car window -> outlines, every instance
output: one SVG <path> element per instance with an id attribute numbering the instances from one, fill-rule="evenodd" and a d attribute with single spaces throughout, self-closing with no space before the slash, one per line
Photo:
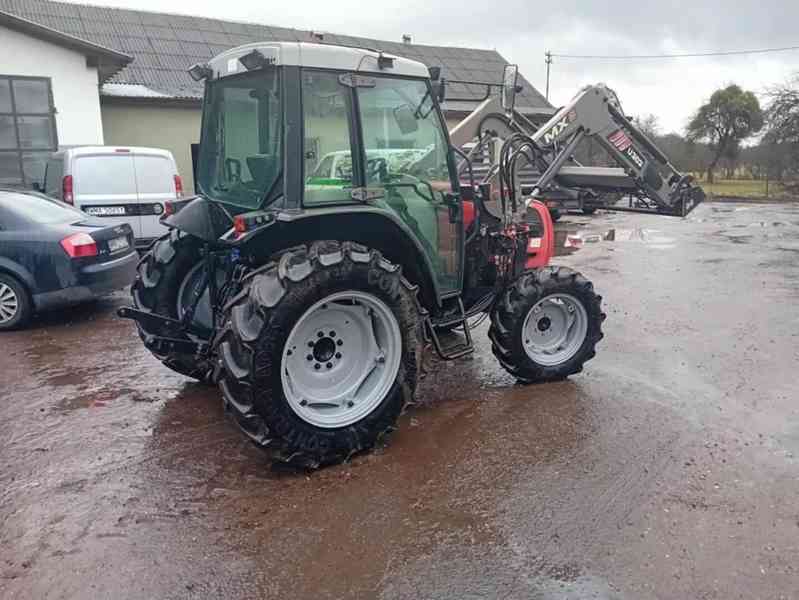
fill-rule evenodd
<path id="1" fill-rule="evenodd" d="M 47 163 L 45 171 L 45 179 L 44 183 L 45 193 L 49 196 L 60 199 L 62 199 L 63 159 L 50 159 Z"/>
<path id="2" fill-rule="evenodd" d="M 107 195 L 112 194 L 136 194 L 136 186 L 133 159 L 131 154 L 120 154 L 116 155 L 94 156 L 81 156 L 76 159 L 74 173 L 74 187 L 76 195 L 97 194 Z"/>
<path id="3" fill-rule="evenodd" d="M 17 223 L 26 225 L 39 224 L 74 223 L 88 218 L 85 214 L 64 203 L 35 194 L 9 192 L 0 194 L 0 209 L 7 213 L 12 221 L 11 228 Z"/>
<path id="4" fill-rule="evenodd" d="M 135 155 L 134 160 L 136 175 L 137 191 L 141 194 L 147 194 L 154 193 L 163 194 L 165 193 L 174 195 L 175 191 L 174 184 L 174 176 L 176 173 L 171 162 L 168 158 L 162 156 L 146 155 Z"/>

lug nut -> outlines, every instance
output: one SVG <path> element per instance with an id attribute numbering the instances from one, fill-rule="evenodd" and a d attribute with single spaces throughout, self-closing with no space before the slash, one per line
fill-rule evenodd
<path id="1" fill-rule="evenodd" d="M 317 337 L 320 338 L 324 337 L 323 331 L 322 333 L 321 331 L 317 333 Z"/>
<path id="2" fill-rule="evenodd" d="M 354 402 L 352 401 L 348 401 L 347 406 L 351 408 L 353 405 L 354 407 Z"/>
<path id="3" fill-rule="evenodd" d="M 306 357 L 307 360 L 309 361 L 313 360 L 313 355 L 309 354 Z"/>
<path id="4" fill-rule="evenodd" d="M 342 355 L 340 354 L 342 353 L 338 352 L 335 355 L 335 357 L 336 359 L 340 359 Z"/>
<path id="5" fill-rule="evenodd" d="M 336 343 L 338 347 L 343 345 L 343 342 L 340 338 L 339 341 L 338 339 Z"/>
<path id="6" fill-rule="evenodd" d="M 318 363 L 317 362 L 314 366 L 315 369 L 318 370 L 321 368 L 321 365 Z"/>
<path id="7" fill-rule="evenodd" d="M 332 368 L 332 363 L 328 362 L 326 365 L 326 366 L 328 369 Z"/>
<path id="8" fill-rule="evenodd" d="M 331 331 L 330 330 L 329 335 L 331 338 L 336 336 L 336 335 L 335 331 Z"/>
<path id="9" fill-rule="evenodd" d="M 302 406 L 306 406 L 307 404 L 307 400 L 303 399 L 300 401 L 300 405 Z"/>
<path id="10" fill-rule="evenodd" d="M 377 360 L 378 363 L 385 363 L 385 357 L 381 355 L 382 356 L 378 356 L 376 360 Z"/>
<path id="11" fill-rule="evenodd" d="M 314 343 L 313 341 L 309 341 L 308 343 L 308 347 L 314 347 Z"/>
<path id="12" fill-rule="evenodd" d="M 287 352 L 287 356 L 291 356 L 292 354 L 292 350 L 289 349 Z"/>

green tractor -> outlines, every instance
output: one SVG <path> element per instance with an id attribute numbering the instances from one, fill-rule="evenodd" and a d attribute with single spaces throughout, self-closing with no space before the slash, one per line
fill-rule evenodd
<path id="1" fill-rule="evenodd" d="M 155 243 L 142 261 L 132 289 L 133 307 L 120 309 L 119 316 L 134 319 L 145 346 L 168 367 L 187 376 L 220 385 L 225 406 L 244 432 L 277 460 L 308 468 L 339 462 L 374 445 L 393 428 L 416 388 L 424 345 L 429 342 L 444 360 L 472 352 L 470 319 L 488 313 L 493 351 L 503 367 L 521 382 L 555 381 L 580 371 L 602 337 L 601 299 L 584 277 L 568 268 L 545 266 L 552 251 L 552 226 L 544 203 L 521 201 L 507 159 L 498 175 L 499 185 L 479 184 L 468 177 L 468 162 L 452 145 L 438 104 L 444 87 L 423 64 L 371 50 L 307 43 L 263 43 L 232 49 L 189 71 L 206 86 L 197 174 L 198 197 L 167 206 L 169 233 Z M 465 334 L 454 343 L 439 332 L 460 326 Z M 517 88 L 514 81 L 504 92 L 508 112 Z M 518 132 L 514 148 L 525 140 Z M 543 240 L 534 250 L 530 239 Z"/>

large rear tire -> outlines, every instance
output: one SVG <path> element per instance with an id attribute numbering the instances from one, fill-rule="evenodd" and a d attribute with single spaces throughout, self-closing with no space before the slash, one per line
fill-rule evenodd
<path id="1" fill-rule="evenodd" d="M 594 292 L 593 285 L 582 275 L 566 267 L 547 267 L 524 273 L 508 287 L 496 303 L 491 313 L 491 325 L 489 332 L 493 352 L 504 368 L 522 382 L 538 382 L 558 380 L 581 371 L 585 362 L 594 357 L 596 344 L 604 337 L 600 327 L 606 316 L 601 309 L 601 297 Z"/>
<path id="2" fill-rule="evenodd" d="M 420 355 L 420 310 L 416 297 L 416 288 L 403 278 L 400 267 L 385 260 L 380 253 L 351 242 L 324 241 L 287 250 L 246 279 L 242 291 L 229 303 L 224 331 L 218 350 L 223 366 L 220 382 L 227 406 L 241 427 L 256 443 L 270 451 L 274 460 L 309 469 L 337 463 L 374 446 L 383 436 L 393 430 L 402 411 L 415 392 Z"/>
<path id="3" fill-rule="evenodd" d="M 200 250 L 201 242 L 196 238 L 176 230 L 172 231 L 156 241 L 140 262 L 136 279 L 131 287 L 133 302 L 135 308 L 175 319 L 179 318 L 180 295 L 185 292 L 187 278 L 201 260 Z M 176 352 L 161 354 L 153 352 L 154 356 L 170 369 L 188 377 L 209 383 L 213 367 L 212 361 L 193 355 Z M 139 334 L 143 342 L 150 333 L 137 323 Z"/>

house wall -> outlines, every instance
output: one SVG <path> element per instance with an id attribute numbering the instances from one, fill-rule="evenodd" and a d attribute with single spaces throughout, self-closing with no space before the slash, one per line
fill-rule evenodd
<path id="1" fill-rule="evenodd" d="M 193 194 L 195 190 L 192 173 L 191 144 L 200 142 L 201 109 L 196 106 L 189 107 L 148 104 L 125 103 L 118 100 L 103 99 L 101 108 L 106 144 L 110 145 L 131 146 L 131 145 L 161 148 L 171 151 L 175 159 L 184 184 L 184 194 Z"/>
<path id="2" fill-rule="evenodd" d="M 0 55 L 0 74 L 42 77 L 50 77 L 56 117 L 58 145 L 103 144 L 103 135 L 98 88 L 98 73 L 96 67 L 87 67 L 84 54 L 0 26 L 0 36 L 2 51 Z"/>
<path id="3" fill-rule="evenodd" d="M 194 106 L 169 106 L 153 103 L 145 104 L 117 99 L 103 98 L 101 104 L 102 122 L 107 145 L 129 146 L 134 145 L 162 148 L 171 151 L 176 161 L 184 183 L 185 194 L 194 194 L 195 188 L 192 173 L 191 144 L 199 142 L 201 122 L 201 108 Z M 314 128 L 315 134 L 324 137 L 326 123 L 317 121 Z M 447 125 L 450 129 L 460 120 L 447 118 Z M 329 150 L 321 147 L 319 159 Z"/>

